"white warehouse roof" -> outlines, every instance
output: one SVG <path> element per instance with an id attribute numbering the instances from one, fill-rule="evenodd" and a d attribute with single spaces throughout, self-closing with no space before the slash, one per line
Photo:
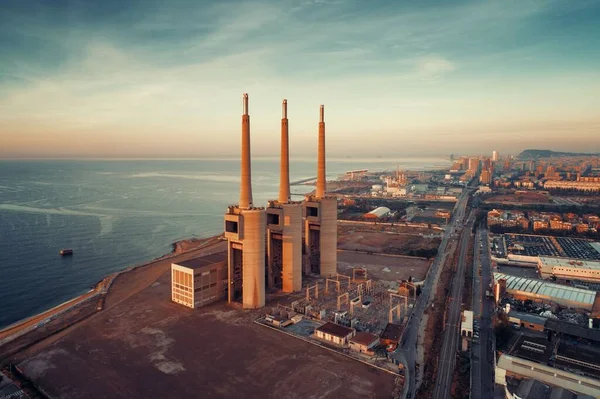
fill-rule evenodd
<path id="1" fill-rule="evenodd" d="M 368 214 L 371 214 L 377 217 L 378 218 L 382 217 L 386 215 L 390 212 L 390 209 L 386 207 L 379 207 L 369 212 Z"/>
<path id="2" fill-rule="evenodd" d="M 554 257 L 545 257 L 539 256 L 539 265 L 544 266 L 557 267 L 578 268 L 585 269 L 600 270 L 600 261 L 586 260 L 574 259 L 570 258 Z"/>
<path id="3" fill-rule="evenodd" d="M 561 285 L 540 280 L 531 279 L 508 275 L 501 273 L 494 273 L 494 277 L 495 281 L 502 279 L 506 279 L 506 284 L 507 290 L 518 291 L 526 293 L 535 294 L 555 299 L 555 302 L 560 303 L 566 301 L 581 303 L 586 305 L 591 308 L 594 303 L 596 295 L 595 291 L 576 288 L 574 287 Z"/>

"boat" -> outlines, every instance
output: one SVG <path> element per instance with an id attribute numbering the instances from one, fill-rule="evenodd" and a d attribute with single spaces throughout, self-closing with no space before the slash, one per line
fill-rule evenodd
<path id="1" fill-rule="evenodd" d="M 61 249 L 60 251 L 60 255 L 63 256 L 73 255 L 73 250 L 71 249 Z"/>

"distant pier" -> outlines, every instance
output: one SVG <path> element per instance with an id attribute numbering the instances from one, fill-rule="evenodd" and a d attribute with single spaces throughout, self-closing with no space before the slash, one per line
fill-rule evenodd
<path id="1" fill-rule="evenodd" d="M 310 177 L 312 178 L 307 178 L 295 181 L 290 183 L 290 185 L 297 185 L 311 181 L 313 181 L 317 179 L 317 177 Z"/>

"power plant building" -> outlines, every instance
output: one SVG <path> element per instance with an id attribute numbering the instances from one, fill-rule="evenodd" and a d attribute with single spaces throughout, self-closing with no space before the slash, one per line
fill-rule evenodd
<path id="1" fill-rule="evenodd" d="M 197 308 L 225 298 L 227 290 L 227 254 L 223 252 L 179 262 L 171 264 L 172 286 L 172 301 L 191 308 Z"/>
<path id="2" fill-rule="evenodd" d="M 336 275 L 337 271 L 337 199 L 333 196 L 326 196 L 325 126 L 324 117 L 324 106 L 321 104 L 318 140 L 318 166 L 317 183 L 315 195 L 306 197 L 304 205 L 304 241 L 305 257 L 304 272 L 318 274 L 324 277 L 330 277 Z"/>
<path id="3" fill-rule="evenodd" d="M 267 216 L 267 283 L 269 288 L 277 288 L 285 292 L 293 292 L 302 290 L 302 203 L 291 201 L 289 173 L 289 130 L 287 114 L 287 100 L 283 100 L 282 109 L 281 132 L 281 152 L 279 197 L 277 201 L 270 201 L 266 210 Z"/>
<path id="4" fill-rule="evenodd" d="M 248 95 L 244 93 L 243 100 L 241 162 L 241 181 L 240 200 L 238 205 L 229 207 L 224 219 L 225 225 L 225 237 L 228 241 L 228 302 L 241 302 L 243 308 L 253 309 L 265 307 L 265 255 L 266 213 L 264 208 L 253 207 L 252 200 L 250 146 L 250 120 L 248 110 Z"/>

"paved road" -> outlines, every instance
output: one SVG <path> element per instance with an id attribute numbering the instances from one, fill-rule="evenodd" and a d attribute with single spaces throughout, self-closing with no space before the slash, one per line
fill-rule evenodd
<path id="1" fill-rule="evenodd" d="M 403 335 L 402 341 L 397 351 L 391 356 L 402 362 L 405 366 L 405 387 L 403 393 L 404 398 L 415 398 L 415 393 L 416 383 L 415 379 L 416 375 L 415 362 L 418 333 L 424 310 L 428 306 L 432 292 L 432 288 L 439 277 L 440 265 L 444 265 L 447 255 L 446 251 L 449 240 L 456 238 L 455 230 L 463 223 L 468 196 L 468 190 L 464 190 L 456 205 L 454 214 L 443 236 L 437 255 L 432 264 L 422 287 L 422 290 L 413 309 Z"/>
<path id="2" fill-rule="evenodd" d="M 492 271 L 491 269 L 487 231 L 482 225 L 478 230 L 476 237 L 474 271 L 474 281 L 473 302 L 474 320 L 479 322 L 479 328 L 475 328 L 480 338 L 473 340 L 472 353 L 471 378 L 472 378 L 471 395 L 473 399 L 493 397 L 494 377 L 494 353 L 493 346 L 494 334 L 492 325 L 493 307 L 493 300 L 486 297 L 486 290 L 490 289 Z M 481 276 L 479 276 L 478 270 L 481 265 Z"/>
<path id="3" fill-rule="evenodd" d="M 464 284 L 464 279 L 466 267 L 466 260 L 469 244 L 471 240 L 471 230 L 474 217 L 470 217 L 468 222 L 462 232 L 460 239 L 460 248 L 457 271 L 452 279 L 449 303 L 446 313 L 446 323 L 444 327 L 444 333 L 441 351 L 438 366 L 438 371 L 434 391 L 434 398 L 439 399 L 450 397 L 452 383 L 454 370 L 460 337 L 460 331 L 462 300 L 462 292 Z"/>

